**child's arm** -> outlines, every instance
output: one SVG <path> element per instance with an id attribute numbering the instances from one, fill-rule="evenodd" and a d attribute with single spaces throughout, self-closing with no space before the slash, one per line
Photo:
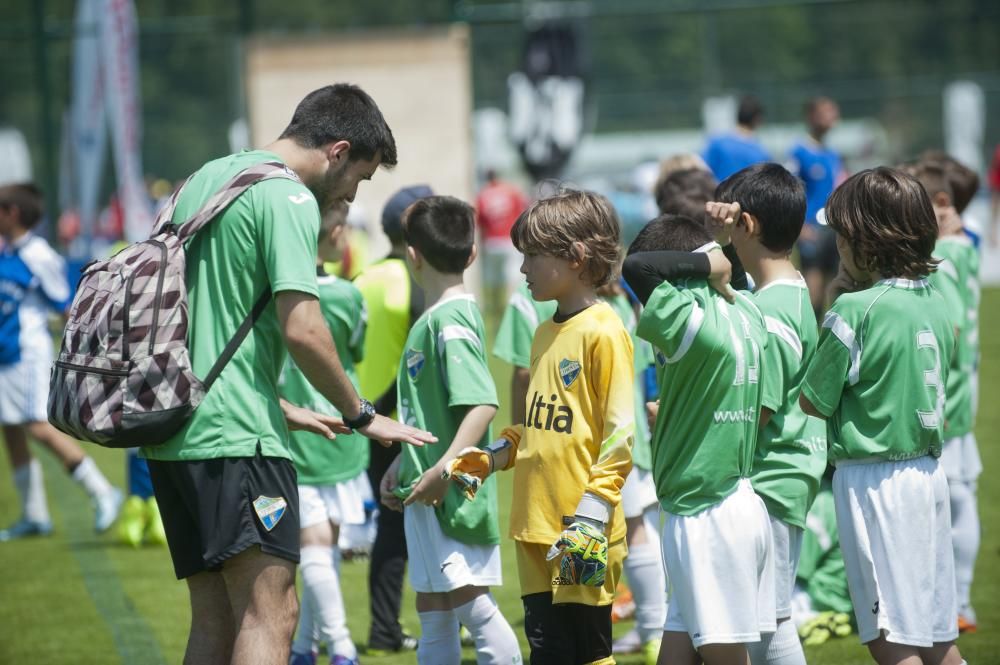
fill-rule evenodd
<path id="1" fill-rule="evenodd" d="M 808 415 L 827 420 L 837 411 L 846 385 L 857 380 L 856 372 L 860 371 L 851 359 L 860 355 L 860 346 L 857 341 L 857 334 L 848 321 L 835 308 L 828 312 L 823 322 L 818 346 L 803 380 L 799 403 L 803 411 Z"/>
<path id="2" fill-rule="evenodd" d="M 441 475 L 454 480 L 462 489 L 471 501 L 479 487 L 492 472 L 499 470 L 506 470 L 512 468 L 516 459 L 517 451 L 523 432 L 523 424 L 517 424 L 504 429 L 499 438 L 484 448 L 472 446 L 459 451 L 452 461 L 445 468 Z"/>
<path id="3" fill-rule="evenodd" d="M 621 500 L 621 489 L 632 467 L 632 446 L 635 431 L 634 376 L 633 347 L 626 331 L 622 328 L 618 337 L 602 337 L 591 353 L 595 394 L 603 396 L 601 444 L 597 458 L 591 467 L 589 479 L 575 513 L 575 518 L 586 520 L 603 529 L 610 519 L 613 509 Z"/>
<path id="4" fill-rule="evenodd" d="M 475 445 L 486 433 L 497 409 L 494 405 L 477 405 L 469 408 L 462 420 L 451 444 L 436 464 L 425 471 L 412 490 L 404 505 L 410 505 L 418 501 L 426 505 L 436 505 L 442 500 L 449 485 L 448 475 L 444 471 L 449 467 L 449 463 L 464 449 Z"/>
<path id="5" fill-rule="evenodd" d="M 626 258 L 622 268 L 622 273 L 629 286 L 645 306 L 653 292 L 663 282 L 686 277 L 707 278 L 712 286 L 730 301 L 734 299 L 729 286 L 731 278 L 731 264 L 724 254 L 718 251 L 698 252 L 657 251 L 636 253 Z"/>

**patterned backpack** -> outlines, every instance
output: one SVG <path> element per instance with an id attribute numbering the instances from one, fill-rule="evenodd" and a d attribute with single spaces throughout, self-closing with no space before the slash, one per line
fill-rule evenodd
<path id="1" fill-rule="evenodd" d="M 114 448 L 160 445 L 183 427 L 272 298 L 269 288 L 261 295 L 205 378 L 200 380 L 193 374 L 188 347 L 188 298 L 185 280 L 186 258 L 184 244 L 255 183 L 272 178 L 300 179 L 282 163 L 272 161 L 253 165 L 233 177 L 189 219 L 179 225 L 171 223 L 181 186 L 158 216 L 150 239 L 130 245 L 106 261 L 93 261 L 83 269 L 64 333 L 61 350 L 51 372 L 47 417 L 53 425 L 70 436 Z"/>

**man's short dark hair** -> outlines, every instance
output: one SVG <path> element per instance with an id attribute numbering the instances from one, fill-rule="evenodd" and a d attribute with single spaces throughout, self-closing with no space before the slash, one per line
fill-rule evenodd
<path id="1" fill-rule="evenodd" d="M 705 212 L 705 204 L 713 198 L 717 182 L 712 173 L 703 169 L 692 168 L 673 172 L 657 183 L 654 193 L 658 208 L 662 214 L 674 214 L 686 216 L 696 220 L 704 219 Z"/>
<path id="2" fill-rule="evenodd" d="M 429 196 L 416 201 L 407 208 L 403 218 L 403 232 L 407 245 L 414 247 L 432 267 L 440 272 L 450 274 L 460 274 L 464 272 L 473 250 L 475 234 L 475 210 L 465 202 L 451 196 Z"/>
<path id="3" fill-rule="evenodd" d="M 349 156 L 352 160 L 362 159 L 367 161 L 379 156 L 381 165 L 389 167 L 397 165 L 396 145 L 391 130 L 373 99 L 358 86 L 342 83 L 323 87 L 308 94 L 298 105 L 289 124 L 280 137 L 294 140 L 297 144 L 306 148 L 317 148 L 336 141 L 348 141 L 351 145 Z"/>
<path id="4" fill-rule="evenodd" d="M 760 101 L 753 95 L 745 95 L 740 100 L 737 112 L 737 120 L 738 124 L 748 127 L 756 127 L 763 120 L 764 112 L 764 108 Z"/>
<path id="5" fill-rule="evenodd" d="M 0 186 L 0 208 L 8 209 L 17 208 L 19 212 L 19 224 L 26 229 L 32 229 L 41 221 L 44 210 L 44 199 L 41 191 L 34 183 L 18 183 L 4 186 Z"/>
<path id="6" fill-rule="evenodd" d="M 670 214 L 664 214 L 647 223 L 637 235 L 628 249 L 627 255 L 643 252 L 660 251 L 666 250 L 691 252 L 709 243 L 713 240 L 703 223 L 682 215 Z"/>
<path id="7" fill-rule="evenodd" d="M 761 228 L 760 243 L 773 252 L 790 252 L 797 240 L 804 222 L 806 210 L 806 198 L 802 182 L 781 165 L 774 163 L 760 163 L 742 169 L 724 180 L 717 188 L 715 195 L 717 201 L 728 203 L 739 203 L 742 210 L 757 218 Z"/>

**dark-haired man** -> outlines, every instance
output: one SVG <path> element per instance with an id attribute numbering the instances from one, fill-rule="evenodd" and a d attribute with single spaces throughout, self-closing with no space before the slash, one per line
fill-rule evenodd
<path id="1" fill-rule="evenodd" d="M 763 123 L 764 109 L 757 97 L 747 95 L 740 100 L 737 112 L 737 125 L 735 130 L 712 138 L 706 147 L 703 158 L 719 182 L 741 169 L 756 163 L 770 161 L 771 157 L 755 136 L 756 129 Z"/>
<path id="2" fill-rule="evenodd" d="M 174 222 L 186 220 L 232 177 L 251 165 L 272 160 L 284 163 L 300 180 L 270 179 L 254 185 L 190 242 L 187 249 L 191 354 L 194 370 L 203 376 L 261 295 L 268 289 L 275 295 L 186 426 L 162 446 L 145 450 L 177 577 L 188 581 L 193 619 L 184 663 L 286 663 L 296 619 L 295 568 L 299 555 L 299 522 L 296 477 L 288 446 L 288 428 L 306 428 L 330 436 L 336 424 L 279 401 L 277 387 L 286 347 L 311 384 L 344 415 L 344 424 L 374 439 L 422 444 L 434 437 L 375 414 L 371 403 L 359 398 L 343 370 L 319 306 L 315 267 L 321 210 L 339 200 L 352 201 L 360 181 L 370 179 L 379 165 L 392 166 L 397 162 L 393 135 L 374 101 L 357 86 L 338 84 L 313 91 L 301 101 L 284 133 L 263 150 L 242 152 L 209 162 L 195 173 L 179 196 Z"/>

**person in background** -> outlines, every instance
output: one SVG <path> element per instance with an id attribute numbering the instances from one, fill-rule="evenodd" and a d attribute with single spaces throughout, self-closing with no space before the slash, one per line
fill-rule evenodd
<path id="1" fill-rule="evenodd" d="M 838 123 L 840 115 L 837 103 L 827 97 L 815 97 L 806 103 L 805 112 L 808 135 L 794 144 L 789 154 L 789 170 L 804 182 L 807 202 L 806 216 L 798 244 L 802 272 L 809 288 L 812 305 L 818 317 L 825 307 L 827 287 L 838 271 L 839 259 L 836 247 L 836 234 L 828 227 L 817 222 L 817 215 L 834 189 L 846 176 L 840 156 L 823 142 L 830 130 Z"/>
<path id="2" fill-rule="evenodd" d="M 510 231 L 518 217 L 528 204 L 528 198 L 513 184 L 500 180 L 494 169 L 488 169 L 485 174 L 486 183 L 476 198 L 475 207 L 478 224 L 481 231 L 483 251 L 482 264 L 483 283 L 488 311 L 497 319 L 511 292 L 511 286 L 519 280 L 519 258 L 510 240 Z"/>
<path id="3" fill-rule="evenodd" d="M 734 131 L 713 137 L 708 143 L 702 156 L 705 162 L 719 181 L 746 167 L 759 162 L 771 161 L 771 156 L 754 135 L 757 129 L 762 123 L 764 116 L 764 108 L 758 99 L 751 95 L 746 95 L 740 100 L 737 113 L 737 125 Z"/>

